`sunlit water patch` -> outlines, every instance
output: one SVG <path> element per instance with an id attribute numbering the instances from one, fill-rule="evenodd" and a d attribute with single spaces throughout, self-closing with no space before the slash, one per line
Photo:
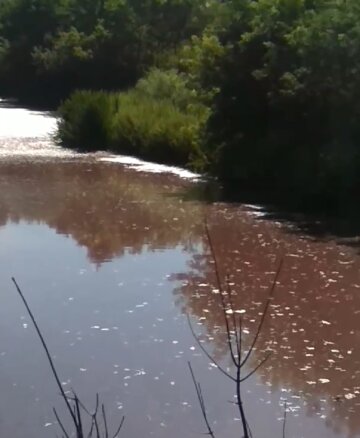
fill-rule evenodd
<path id="1" fill-rule="evenodd" d="M 46 138 L 50 135 L 55 132 L 57 121 L 55 117 L 49 113 L 45 113 L 40 111 L 32 111 L 27 109 L 8 107 L 0 102 L 0 118 L 1 122 L 0 131 L 0 138 Z"/>
<path id="2" fill-rule="evenodd" d="M 0 104 L 0 160 L 17 159 L 55 158 L 70 157 L 75 155 L 72 151 L 62 148 L 56 145 L 53 139 L 57 125 L 57 119 L 50 113 L 19 108 L 15 108 L 3 101 Z"/>
<path id="3" fill-rule="evenodd" d="M 101 161 L 113 163 L 117 163 L 122 164 L 133 170 L 152 173 L 168 173 L 173 174 L 182 178 L 196 180 L 200 178 L 200 175 L 195 173 L 188 170 L 177 167 L 154 163 L 141 160 L 133 157 L 121 156 L 112 156 L 108 157 L 104 157 L 100 158 Z"/>
<path id="4" fill-rule="evenodd" d="M 0 138 L 0 159 L 21 159 L 21 158 L 30 160 L 38 158 L 46 159 L 67 158 L 77 156 L 73 151 L 55 145 L 53 140 L 48 138 L 28 138 L 24 137 L 16 138 Z"/>

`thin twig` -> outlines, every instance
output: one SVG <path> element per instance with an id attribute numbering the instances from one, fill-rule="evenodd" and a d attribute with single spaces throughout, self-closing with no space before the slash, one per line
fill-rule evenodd
<path id="1" fill-rule="evenodd" d="M 249 378 L 258 371 L 259 368 L 270 358 L 271 354 L 272 353 L 268 353 L 260 362 L 252 371 L 248 373 L 245 377 L 241 378 L 241 382 L 243 382 Z"/>
<path id="2" fill-rule="evenodd" d="M 236 361 L 234 357 L 233 359 L 233 363 L 234 361 L 236 366 L 241 359 L 240 355 L 239 342 L 239 338 L 235 312 L 231 295 L 231 288 L 229 280 L 229 276 L 226 277 L 227 295 L 230 307 L 231 314 L 233 326 L 233 330 L 235 333 L 235 339 L 237 354 L 237 359 Z"/>
<path id="3" fill-rule="evenodd" d="M 189 315 L 187 313 L 187 318 L 190 329 L 193 336 L 199 347 L 212 363 L 214 363 L 221 372 L 230 379 L 235 382 L 237 380 L 223 368 L 218 364 L 218 363 L 210 354 L 202 344 L 199 339 L 195 332 L 190 319 Z"/>
<path id="4" fill-rule="evenodd" d="M 191 374 L 192 378 L 196 391 L 200 406 L 202 414 L 203 417 L 208 430 L 207 434 L 213 438 L 215 438 L 215 436 L 208 419 L 207 414 L 206 408 L 204 400 L 202 393 L 201 386 L 196 380 L 195 375 L 190 362 L 188 362 L 189 369 Z"/>
<path id="5" fill-rule="evenodd" d="M 220 274 L 219 265 L 217 261 L 217 257 L 211 236 L 207 222 L 205 221 L 205 231 L 209 245 L 211 256 L 214 262 L 214 268 L 218 289 L 220 294 L 221 304 L 224 316 L 226 328 L 226 333 L 228 346 L 231 358 L 236 367 L 236 360 L 234 352 L 231 337 L 231 332 L 227 312 L 227 308 L 226 303 L 224 297 L 224 293 L 227 293 L 223 289 Z"/>
<path id="6" fill-rule="evenodd" d="M 106 415 L 105 408 L 104 404 L 102 404 L 102 414 L 104 423 L 105 433 L 105 438 L 109 438 L 108 430 L 107 421 Z"/>
<path id="7" fill-rule="evenodd" d="M 205 221 L 205 231 L 206 235 L 209 245 L 212 257 L 214 262 L 215 268 L 215 272 L 217 283 L 218 289 L 221 294 L 222 289 L 223 291 L 220 275 L 219 265 L 218 264 L 211 236 L 206 218 Z"/>
<path id="8" fill-rule="evenodd" d="M 76 413 L 78 429 L 78 438 L 83 438 L 83 430 L 81 412 L 80 407 L 79 400 L 76 394 L 74 392 L 75 404 L 75 408 L 74 408 Z"/>
<path id="9" fill-rule="evenodd" d="M 96 413 L 95 413 L 93 418 L 94 420 L 95 427 L 96 433 L 96 438 L 101 438 L 100 434 L 99 423 L 98 425 L 97 414 L 97 410 Z"/>
<path id="10" fill-rule="evenodd" d="M 236 373 L 236 395 L 238 404 L 239 412 L 241 417 L 242 427 L 243 425 L 244 438 L 249 438 L 248 429 L 248 425 L 245 413 L 241 395 L 241 358 L 239 358 L 239 362 L 237 366 Z"/>
<path id="11" fill-rule="evenodd" d="M 125 420 L 125 416 L 123 416 L 119 426 L 116 432 L 113 437 L 113 438 L 117 438 L 123 426 Z"/>
<path id="12" fill-rule="evenodd" d="M 287 414 L 287 401 L 285 401 L 284 406 L 284 410 L 283 427 L 283 432 L 282 437 L 285 438 L 286 438 L 286 430 Z"/>
<path id="13" fill-rule="evenodd" d="M 90 431 L 89 432 L 87 438 L 91 438 L 93 433 L 94 427 L 94 419 L 92 418 Z"/>
<path id="14" fill-rule="evenodd" d="M 239 325 L 238 342 L 238 347 L 239 363 L 240 365 L 242 354 L 242 336 L 243 324 L 242 317 L 243 316 L 239 315 Z"/>
<path id="15" fill-rule="evenodd" d="M 54 364 L 49 351 L 46 343 L 38 325 L 32 312 L 18 284 L 14 278 L 12 278 L 12 282 L 13 282 L 19 295 L 21 298 L 32 321 L 41 342 L 45 352 L 52 371 L 54 377 L 61 394 L 61 395 L 65 402 L 69 413 L 71 416 L 75 426 L 78 428 L 77 419 L 73 412 L 69 402 L 63 388 Z"/>
<path id="16" fill-rule="evenodd" d="M 226 339 L 231 359 L 236 369 L 236 376 L 234 377 L 220 366 L 214 359 L 200 341 L 193 328 L 189 315 L 187 315 L 189 326 L 194 338 L 203 352 L 219 369 L 223 374 L 236 383 L 236 392 L 237 404 L 241 418 L 243 430 L 244 438 L 248 438 L 252 437 L 252 432 L 245 415 L 241 392 L 241 383 L 250 378 L 269 358 L 271 354 L 267 354 L 245 377 L 242 377 L 242 370 L 252 355 L 262 330 L 267 313 L 274 294 L 283 263 L 283 258 L 281 260 L 270 288 L 268 296 L 256 332 L 249 349 L 246 353 L 242 359 L 243 325 L 241 314 L 237 323 L 232 297 L 231 287 L 228 275 L 226 278 L 226 289 L 223 291 L 219 266 L 209 228 L 205 219 L 205 231 L 214 265 L 216 281 L 220 295 L 220 301 L 225 323 L 226 331 Z M 205 408 L 200 385 L 196 381 L 190 364 L 189 364 L 200 405 L 205 420 L 208 418 L 204 414 Z M 234 354 L 234 341 L 237 355 Z"/>
<path id="17" fill-rule="evenodd" d="M 91 426 L 87 438 L 92 438 L 94 430 L 96 433 L 96 438 L 109 438 L 109 433 L 105 408 L 102 403 L 102 416 L 104 424 L 104 436 L 102 437 L 97 417 L 99 410 L 99 393 L 96 394 L 96 404 L 94 414 L 90 413 L 81 401 L 73 389 L 71 395 L 67 395 L 64 390 L 45 340 L 33 314 L 15 278 L 12 279 L 17 291 L 21 298 L 32 321 L 45 352 L 53 374 L 61 395 L 66 405 L 67 409 L 70 414 L 76 433 L 76 438 L 84 438 L 84 432 L 82 414 L 83 410 L 91 419 Z M 53 408 L 54 415 L 63 433 L 63 438 L 70 438 L 70 436 L 67 432 L 64 425 L 59 416 L 55 408 Z M 122 417 L 120 424 L 113 438 L 117 437 L 124 423 L 125 417 Z"/>
<path id="18" fill-rule="evenodd" d="M 55 408 L 53 408 L 53 411 L 56 419 L 61 429 L 64 434 L 65 437 L 68 438 L 69 438 L 69 436 L 66 431 L 65 427 L 63 425 L 59 417 Z"/>
<path id="19" fill-rule="evenodd" d="M 259 337 L 266 317 L 270 303 L 272 300 L 276 285 L 282 269 L 283 263 L 283 259 L 280 259 L 280 262 L 271 286 L 265 305 L 259 325 L 252 343 L 250 348 L 247 354 L 241 364 L 241 366 L 244 366 L 250 357 Z"/>

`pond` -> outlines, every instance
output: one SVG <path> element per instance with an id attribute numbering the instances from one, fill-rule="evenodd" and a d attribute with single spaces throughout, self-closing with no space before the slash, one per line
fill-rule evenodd
<path id="1" fill-rule="evenodd" d="M 238 410 L 234 404 L 235 387 L 202 352 L 189 327 L 187 314 L 203 345 L 222 367 L 233 373 L 226 340 L 225 325 L 212 256 L 205 228 L 207 223 L 223 284 L 227 276 L 234 307 L 242 316 L 244 350 L 249 347 L 254 337 L 276 272 L 282 261 L 282 266 L 271 303 L 255 349 L 247 366 L 249 372 L 270 352 L 269 358 L 242 387 L 245 410 L 254 437 L 282 437 L 284 412 L 286 407 L 286 438 L 360 437 L 360 258 L 354 246 L 341 244 L 332 236 L 316 238 L 287 222 L 267 218 L 265 212 L 258 206 L 200 199 L 204 183 L 191 173 L 104 153 L 78 154 L 56 146 L 51 136 L 57 122 L 51 114 L 13 107 L 3 102 L 0 111 L 0 279 L 1 289 L 0 324 L 0 435 L 6 437 L 46 438 L 60 433 L 52 411 L 55 406 L 62 417 L 66 414 L 45 355 L 29 318 L 10 279 L 15 277 L 28 300 L 46 339 L 66 392 L 74 388 L 89 408 L 93 408 L 97 392 L 105 404 L 112 429 L 122 416 L 126 416 L 122 437 L 200 437 L 206 431 L 188 366 L 189 360 L 202 387 L 210 421 L 217 437 L 242 437 Z"/>

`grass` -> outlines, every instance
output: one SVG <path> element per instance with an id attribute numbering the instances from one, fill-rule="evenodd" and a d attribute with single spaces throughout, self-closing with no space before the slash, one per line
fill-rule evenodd
<path id="1" fill-rule="evenodd" d="M 106 149 L 112 143 L 113 129 L 113 119 L 117 109 L 118 103 L 118 95 L 103 92 L 83 91 L 77 91 L 68 99 L 63 103 L 59 110 L 60 118 L 58 126 L 57 139 L 61 144 L 71 148 L 88 151 L 93 150 Z"/>
<path id="2" fill-rule="evenodd" d="M 108 93 L 100 91 L 77 91 L 59 107 L 60 120 L 58 126 L 57 140 L 62 145 L 84 151 L 101 150 L 110 150 L 120 154 L 128 154 L 163 163 L 180 165 L 199 170 L 206 159 L 202 151 L 203 132 L 209 113 L 208 108 L 199 101 L 196 95 L 196 91 L 191 89 L 184 78 L 174 71 L 153 70 L 149 72 L 148 76 L 140 81 L 135 88 L 123 93 Z"/>
<path id="3" fill-rule="evenodd" d="M 120 153 L 124 152 L 165 163 L 184 165 L 189 165 L 201 157 L 201 125 L 196 115 L 183 112 L 170 101 L 165 99 L 155 100 L 149 97 L 140 95 L 136 92 L 132 91 L 120 97 L 120 109 L 116 115 L 114 129 L 115 135 L 114 150 Z"/>

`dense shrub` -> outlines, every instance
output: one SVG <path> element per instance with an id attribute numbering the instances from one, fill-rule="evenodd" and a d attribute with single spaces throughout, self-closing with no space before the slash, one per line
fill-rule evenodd
<path id="1" fill-rule="evenodd" d="M 152 99 L 166 100 L 172 102 L 173 105 L 180 110 L 184 111 L 188 110 L 190 106 L 199 105 L 198 95 L 196 90 L 190 87 L 186 76 L 180 74 L 175 70 L 168 70 L 152 69 L 146 76 L 137 83 L 135 90 L 138 94 L 138 95 Z"/>
<path id="2" fill-rule="evenodd" d="M 60 121 L 59 119 L 57 137 L 61 144 L 69 147 L 87 151 L 100 149 L 103 150 L 109 148 L 113 141 L 114 131 L 114 117 L 118 107 L 119 95 L 102 92 L 82 91 L 77 91 L 69 99 L 65 101 L 59 109 Z"/>
<path id="3" fill-rule="evenodd" d="M 213 107 L 213 113 L 208 125 L 207 153 L 212 163 L 212 170 L 223 178 L 237 180 L 262 188 L 271 186 L 275 188 L 300 191 L 306 194 L 341 194 L 359 187 L 360 149 L 360 78 L 359 50 L 360 46 L 360 5 L 358 1 L 302 0 L 280 0 L 232 1 L 230 7 L 234 12 L 230 24 L 220 30 L 218 36 L 224 52 L 210 72 L 212 85 L 218 88 Z"/>
<path id="4" fill-rule="evenodd" d="M 201 152 L 201 122 L 196 115 L 183 112 L 169 100 L 153 99 L 142 96 L 135 92 L 130 92 L 120 98 L 120 109 L 115 118 L 115 136 L 116 140 L 114 148 L 120 152 L 124 152 L 160 162 L 181 165 L 200 164 Z"/>
<path id="5" fill-rule="evenodd" d="M 209 112 L 207 108 L 198 101 L 195 90 L 188 88 L 186 78 L 173 71 L 162 71 L 155 69 L 139 82 L 135 88 L 125 93 L 112 93 L 83 91 L 75 92 L 59 109 L 60 118 L 58 134 L 58 139 L 63 145 L 84 150 L 105 149 L 110 149 L 119 153 L 125 153 L 135 155 L 165 163 L 187 165 L 198 168 L 204 164 L 204 157 L 201 151 L 202 135 Z"/>
<path id="6" fill-rule="evenodd" d="M 25 93 L 32 94 L 34 102 L 41 91 L 46 90 L 46 95 L 53 94 L 63 99 L 71 91 L 78 88 L 103 89 L 124 89 L 134 85 L 162 52 L 174 49 L 194 34 L 199 35 L 213 16 L 212 10 L 217 0 L 136 0 L 0 0 L 0 40 L 6 40 L 9 48 L 7 55 L 0 65 L 0 93 L 14 93 L 15 97 L 21 96 Z"/>

